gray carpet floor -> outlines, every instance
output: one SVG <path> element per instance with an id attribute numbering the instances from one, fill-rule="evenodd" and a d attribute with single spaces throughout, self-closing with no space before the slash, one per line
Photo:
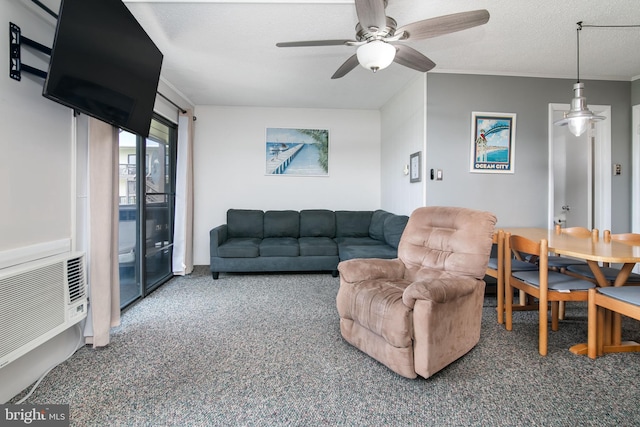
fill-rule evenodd
<path id="1" fill-rule="evenodd" d="M 81 348 L 72 358 L 57 367 L 44 379 L 27 403 L 70 403 L 72 425 L 83 426 L 482 426 L 640 426 L 640 354 L 610 354 L 594 360 L 568 352 L 569 346 L 586 340 L 586 305 L 578 303 L 569 304 L 559 332 L 550 333 L 548 357 L 539 356 L 537 350 L 537 316 L 533 313 L 515 313 L 512 333 L 496 322 L 495 298 L 486 296 L 480 343 L 472 351 L 429 379 L 406 380 L 345 342 L 341 337 L 335 299 L 340 280 L 327 274 L 222 275 L 214 282 L 205 267 L 198 267 L 192 275 L 175 278 L 123 314 L 121 326 L 113 330 L 112 344 L 102 349 Z M 624 339 L 640 340 L 640 322 L 624 320 Z"/>

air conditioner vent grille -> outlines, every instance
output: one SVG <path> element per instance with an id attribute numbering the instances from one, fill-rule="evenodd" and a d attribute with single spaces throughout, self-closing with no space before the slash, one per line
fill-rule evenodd
<path id="1" fill-rule="evenodd" d="M 67 273 L 69 292 L 70 304 L 86 297 L 84 264 L 81 257 L 77 258 L 71 259 L 67 261 Z"/>

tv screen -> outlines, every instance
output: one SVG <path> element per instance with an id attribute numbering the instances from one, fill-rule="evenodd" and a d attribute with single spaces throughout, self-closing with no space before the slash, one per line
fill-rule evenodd
<path id="1" fill-rule="evenodd" d="M 44 96 L 78 111 L 142 136 L 148 136 L 163 58 L 162 54 L 121 0 L 62 0 L 56 30 L 47 77 L 44 84 Z"/>

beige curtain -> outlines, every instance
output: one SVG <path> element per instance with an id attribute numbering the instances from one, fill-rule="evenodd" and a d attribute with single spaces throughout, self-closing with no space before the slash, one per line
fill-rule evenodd
<path id="1" fill-rule="evenodd" d="M 193 123 L 193 110 L 188 110 L 186 114 L 180 114 L 178 124 L 176 179 L 175 219 L 174 238 L 174 245 L 172 265 L 174 275 L 181 275 L 190 274 L 193 270 Z"/>
<path id="2" fill-rule="evenodd" d="M 118 254 L 118 223 L 119 219 L 118 180 L 119 149 L 118 129 L 101 121 L 89 118 L 88 158 L 89 170 L 89 232 L 88 276 L 89 294 L 89 311 L 85 330 L 86 344 L 93 344 L 94 348 L 108 345 L 110 341 L 110 329 L 120 324 L 120 300 Z"/>

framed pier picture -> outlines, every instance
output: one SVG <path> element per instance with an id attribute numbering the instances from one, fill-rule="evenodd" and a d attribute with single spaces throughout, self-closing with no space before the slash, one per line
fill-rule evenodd
<path id="1" fill-rule="evenodd" d="M 265 158 L 266 166 L 265 173 L 269 175 L 302 176 L 328 176 L 329 148 L 329 129 L 272 128 L 266 128 Z"/>
<path id="2" fill-rule="evenodd" d="M 516 118 L 516 114 L 504 113 L 472 112 L 470 160 L 470 172 L 485 173 L 514 173 Z"/>

